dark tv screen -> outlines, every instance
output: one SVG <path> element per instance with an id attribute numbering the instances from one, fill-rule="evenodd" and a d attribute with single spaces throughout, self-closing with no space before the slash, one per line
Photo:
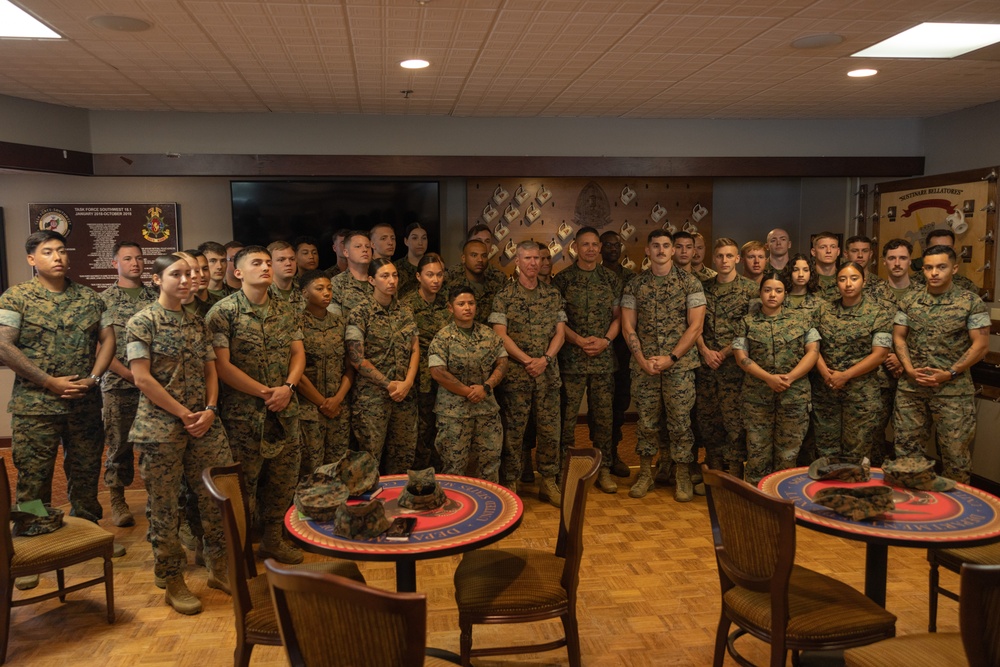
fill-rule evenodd
<path id="1" fill-rule="evenodd" d="M 294 180 L 231 181 L 233 238 L 247 244 L 266 245 L 275 240 L 291 240 L 302 235 L 315 237 L 319 243 L 321 269 L 335 264 L 332 248 L 332 236 L 340 228 L 368 230 L 378 223 L 390 223 L 397 234 L 396 257 L 405 256 L 406 248 L 402 240 L 405 227 L 414 222 L 421 222 L 428 232 L 428 251 L 440 251 L 440 229 L 439 183 L 435 181 L 398 181 Z"/>

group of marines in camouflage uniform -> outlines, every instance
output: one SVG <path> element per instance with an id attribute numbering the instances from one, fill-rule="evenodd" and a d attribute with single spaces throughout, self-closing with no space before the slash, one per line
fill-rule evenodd
<path id="1" fill-rule="evenodd" d="M 619 262 L 623 245 L 617 234 L 584 227 L 575 235 L 576 262 L 548 282 L 541 273 L 541 248 L 531 241 L 517 245 L 513 280 L 488 263 L 491 229 L 471 228 L 458 265 L 446 269 L 437 254 L 412 255 L 427 234 L 419 224 L 407 230 L 408 255 L 392 263 L 396 237 L 381 224 L 369 232 L 337 232 L 338 265 L 319 272 L 316 243 L 309 238 L 265 247 L 214 243 L 156 260 L 153 279 L 160 292 L 142 284 L 142 252 L 136 243 L 119 243 L 113 251 L 119 282 L 100 295 L 69 280 L 64 238 L 50 231 L 30 235 L 25 250 L 37 276 L 0 296 L 0 358 L 17 373 L 11 404 L 18 501 L 49 500 L 57 445 L 64 447 L 72 513 L 96 521 L 103 515 L 97 492 L 102 448 L 109 446 L 105 474 L 116 526 L 134 523 L 123 493 L 133 479 L 133 443 L 147 488 L 157 583 L 167 588 L 167 603 L 186 614 L 202 608 L 185 584 L 178 528 L 184 514 L 209 566 L 211 586 L 228 591 L 218 514 L 207 501 L 199 470 L 236 461 L 242 462 L 264 554 L 292 564 L 303 557 L 281 534 L 281 522 L 301 475 L 355 447 L 375 454 L 385 473 L 431 464 L 441 472 L 478 474 L 516 490 L 525 473 L 525 433 L 533 422 L 540 497 L 559 506 L 559 461 L 573 443 L 580 404 L 587 395 L 591 439 L 604 456 L 597 485 L 614 494 L 618 443 L 629 398 L 636 406 L 639 471 L 628 495 L 640 499 L 655 487 L 655 479 L 673 477 L 677 501 L 688 501 L 697 490 L 696 453 L 704 446 L 707 464 L 753 481 L 806 455 L 870 456 L 876 462 L 891 455 L 882 445 L 891 407 L 897 456 L 919 456 L 933 421 L 946 476 L 966 482 L 975 420 L 969 367 L 985 355 L 989 320 L 981 300 L 955 277 L 958 264 L 946 231 L 928 240 L 920 281 L 909 273 L 911 247 L 895 239 L 882 248 L 889 281 L 867 272 L 873 244 L 862 236 L 847 240 L 851 263 L 839 267 L 829 233 L 815 236 L 811 256 L 788 257 L 788 234 L 778 229 L 768 235 L 769 260 L 763 271 L 737 274 L 741 255 L 764 247 L 719 238 L 711 251 L 715 270 L 704 267 L 705 243 L 702 236 L 654 230 L 646 240 L 647 268 L 637 275 Z M 166 305 L 183 292 L 177 313 Z"/>

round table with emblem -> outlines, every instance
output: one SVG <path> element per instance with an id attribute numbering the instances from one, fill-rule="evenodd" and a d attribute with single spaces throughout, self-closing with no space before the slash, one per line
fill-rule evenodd
<path id="1" fill-rule="evenodd" d="M 441 508 L 429 511 L 414 511 L 399 507 L 396 500 L 407 484 L 407 475 L 381 476 L 380 483 L 384 490 L 376 497 L 383 502 L 386 517 L 390 521 L 399 516 L 417 516 L 416 526 L 408 540 L 399 542 L 386 540 L 384 535 L 375 539 L 352 539 L 334 535 L 332 522 L 318 522 L 301 516 L 293 505 L 285 516 L 285 525 L 291 537 L 305 550 L 323 555 L 356 560 L 396 562 L 396 591 L 416 592 L 416 561 L 458 554 L 491 544 L 512 533 L 520 524 L 523 512 L 522 499 L 505 487 L 481 479 L 440 474 L 435 477 L 444 491 L 447 501 Z"/>
<path id="2" fill-rule="evenodd" d="M 865 595 L 885 607 L 888 546 L 918 548 L 951 548 L 980 546 L 1000 541 L 1000 498 L 971 486 L 960 484 L 951 492 L 939 492 L 893 487 L 894 511 L 873 519 L 857 521 L 840 515 L 826 507 L 811 501 L 819 490 L 833 486 L 861 487 L 883 485 L 882 470 L 872 468 L 870 482 L 848 484 L 838 480 L 812 480 L 806 467 L 778 471 L 762 479 L 758 486 L 766 494 L 794 502 L 797 523 L 807 528 L 839 537 L 865 542 L 866 549 Z"/>

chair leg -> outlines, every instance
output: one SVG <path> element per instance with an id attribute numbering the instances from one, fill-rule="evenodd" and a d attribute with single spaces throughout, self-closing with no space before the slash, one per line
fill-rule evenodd
<path id="1" fill-rule="evenodd" d="M 106 595 L 106 602 L 108 623 L 112 625 L 115 621 L 114 598 L 114 589 L 113 566 L 110 554 L 106 554 L 104 558 L 104 571 Z"/>
<path id="2" fill-rule="evenodd" d="M 253 646 L 253 644 L 248 644 L 238 640 L 234 655 L 234 667 L 249 667 Z"/>
<path id="3" fill-rule="evenodd" d="M 938 593 L 940 573 L 938 564 L 931 555 L 930 559 L 929 586 L 929 617 L 928 632 L 932 633 L 936 633 L 936 622 L 938 610 Z"/>
<path id="4" fill-rule="evenodd" d="M 461 663 L 463 667 L 471 667 L 472 636 L 472 623 L 466 623 L 460 618 L 460 653 Z"/>
<path id="5" fill-rule="evenodd" d="M 59 591 L 65 591 L 65 574 L 63 569 L 57 569 L 56 573 L 57 579 L 57 587 Z M 60 602 L 65 603 L 66 599 L 64 594 L 59 596 Z"/>
<path id="6" fill-rule="evenodd" d="M 729 629 L 731 625 L 730 619 L 722 612 L 717 631 L 713 661 L 713 667 L 722 667 L 724 660 L 728 638 Z"/>
<path id="7" fill-rule="evenodd" d="M 581 667 L 581 653 L 577 621 L 572 610 L 561 616 L 567 644 L 567 648 L 569 663 L 570 667 Z"/>
<path id="8" fill-rule="evenodd" d="M 4 606 L 3 613 L 2 625 L 0 625 L 0 665 L 5 663 L 8 644 L 10 621 L 12 605 L 13 583 L 13 577 L 11 577 L 5 583 L 7 584 L 3 602 Z"/>

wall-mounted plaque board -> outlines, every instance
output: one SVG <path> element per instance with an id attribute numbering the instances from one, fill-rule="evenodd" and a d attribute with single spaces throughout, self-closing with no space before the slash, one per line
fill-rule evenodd
<path id="1" fill-rule="evenodd" d="M 178 208 L 177 203 L 85 204 L 45 203 L 29 205 L 30 232 L 46 229 L 59 232 L 66 237 L 70 263 L 69 276 L 74 280 L 87 285 L 98 291 L 102 291 L 117 281 L 117 273 L 111 263 L 113 245 L 119 241 L 132 241 L 138 243 L 147 261 L 142 281 L 150 283 L 148 269 L 152 259 L 160 255 L 175 252 L 181 248 Z"/>
<path id="2" fill-rule="evenodd" d="M 913 245 L 913 258 L 921 258 L 927 233 L 936 229 L 949 229 L 956 235 L 955 250 L 959 260 L 959 273 L 972 281 L 986 300 L 992 300 L 995 277 L 995 239 L 997 231 L 997 168 L 976 170 L 877 184 L 875 190 L 873 234 L 879 247 L 893 238 L 904 238 Z M 885 278 L 885 267 L 879 262 L 879 273 Z"/>
<path id="3" fill-rule="evenodd" d="M 469 179 L 467 195 L 468 218 L 467 229 L 477 224 L 487 224 L 494 232 L 494 243 L 490 250 L 493 261 L 508 273 L 512 273 L 516 243 L 530 239 L 548 246 L 552 254 L 553 274 L 575 262 L 571 245 L 578 228 L 594 226 L 600 233 L 616 231 L 625 243 L 621 262 L 630 262 L 636 272 L 642 266 L 647 235 L 654 228 L 703 233 L 707 248 L 712 248 L 712 179 L 656 178 L 559 178 L 545 179 L 525 178 Z"/>

